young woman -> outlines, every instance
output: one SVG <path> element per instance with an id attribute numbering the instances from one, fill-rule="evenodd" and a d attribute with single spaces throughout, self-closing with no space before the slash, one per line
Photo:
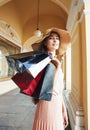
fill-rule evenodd
<path id="1" fill-rule="evenodd" d="M 62 42 L 66 42 L 63 40 L 69 41 L 65 43 L 69 43 L 70 41 L 70 36 L 67 32 L 56 28 L 53 28 L 49 30 L 47 34 L 40 43 L 41 48 L 49 53 L 51 53 L 53 58 L 52 59 L 51 63 L 54 64 L 54 65 L 56 69 L 54 76 L 53 87 L 52 97 L 51 101 L 41 100 L 38 101 L 36 110 L 34 122 L 33 126 L 33 130 L 63 130 L 67 127 L 68 123 L 68 118 L 66 108 L 64 104 L 62 93 L 64 85 L 63 84 L 63 75 L 61 67 L 61 64 L 57 57 L 60 52 L 60 48 L 62 52 L 61 56 L 63 51 L 65 53 L 66 50 L 65 45 L 63 48 Z"/>

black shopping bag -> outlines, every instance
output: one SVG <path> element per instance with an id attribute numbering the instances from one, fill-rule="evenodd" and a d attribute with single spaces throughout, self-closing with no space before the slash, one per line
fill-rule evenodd
<path id="1" fill-rule="evenodd" d="M 40 71 L 44 69 L 46 66 L 51 60 L 51 56 L 44 52 L 40 51 L 33 51 L 31 52 L 23 53 L 7 56 L 6 57 L 7 61 L 10 67 L 14 70 L 15 70 L 20 73 L 24 72 L 27 68 L 28 69 L 30 73 L 31 73 L 33 77 L 36 77 Z"/>
<path id="2" fill-rule="evenodd" d="M 37 99 L 43 100 L 50 101 L 52 97 L 53 85 L 55 70 L 56 69 L 55 66 L 51 63 L 47 65 L 45 69 L 44 74 L 41 79 L 39 83 L 37 85 L 36 89 L 35 89 L 33 94 L 31 95 Z"/>

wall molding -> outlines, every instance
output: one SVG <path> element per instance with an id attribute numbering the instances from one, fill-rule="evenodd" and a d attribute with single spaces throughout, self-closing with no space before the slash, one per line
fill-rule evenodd
<path id="1" fill-rule="evenodd" d="M 81 9 L 82 9 L 83 5 L 83 1 L 81 0 L 72 0 L 71 7 L 69 13 L 66 27 L 69 32 L 71 32 L 73 29 L 75 22 L 77 16 Z"/>
<path id="2" fill-rule="evenodd" d="M 72 130 L 85 130 L 84 117 L 84 111 L 82 106 L 79 106 L 78 98 L 79 94 L 79 91 L 73 86 L 72 85 L 73 90 L 71 92 L 69 91 L 68 93 L 68 90 L 64 90 L 64 98 L 67 104 L 67 108 L 69 116 L 70 122 L 70 123 Z"/>
<path id="3" fill-rule="evenodd" d="M 21 40 L 18 34 L 12 26 L 2 19 L 0 19 L 0 36 L 1 36 L 6 39 L 10 41 L 11 42 L 12 42 L 20 47 L 22 47 L 21 42 Z"/>
<path id="4" fill-rule="evenodd" d="M 79 107 L 77 111 L 76 112 L 76 117 L 75 126 L 75 130 L 85 130 L 84 119 L 84 112 L 83 107 Z"/>

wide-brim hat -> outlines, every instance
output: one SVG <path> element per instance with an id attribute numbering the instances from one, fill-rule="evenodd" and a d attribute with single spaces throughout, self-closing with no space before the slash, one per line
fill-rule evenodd
<path id="1" fill-rule="evenodd" d="M 43 34 L 43 36 L 36 42 L 32 44 L 32 45 L 33 50 L 37 51 L 35 50 L 40 50 L 40 47 L 43 40 L 50 35 L 51 32 L 55 32 L 59 34 L 60 36 L 60 41 L 59 54 L 60 56 L 64 54 L 65 52 L 66 54 L 66 51 L 69 46 L 71 42 L 71 37 L 68 31 L 60 29 L 53 27 L 54 28 L 49 28 L 51 29 L 46 30 L 45 34 Z"/>

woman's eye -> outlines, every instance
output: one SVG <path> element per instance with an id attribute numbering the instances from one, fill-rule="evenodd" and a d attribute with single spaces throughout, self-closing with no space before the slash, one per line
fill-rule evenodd
<path id="1" fill-rule="evenodd" d="M 49 37 L 49 39 L 53 39 L 53 37 Z"/>
<path id="2" fill-rule="evenodd" d="M 50 40 L 55 40 L 53 39 L 59 40 L 59 37 L 53 38 L 55 37 L 49 37 Z"/>
<path id="3" fill-rule="evenodd" d="M 57 40 L 59 40 L 59 37 L 56 37 Z"/>

